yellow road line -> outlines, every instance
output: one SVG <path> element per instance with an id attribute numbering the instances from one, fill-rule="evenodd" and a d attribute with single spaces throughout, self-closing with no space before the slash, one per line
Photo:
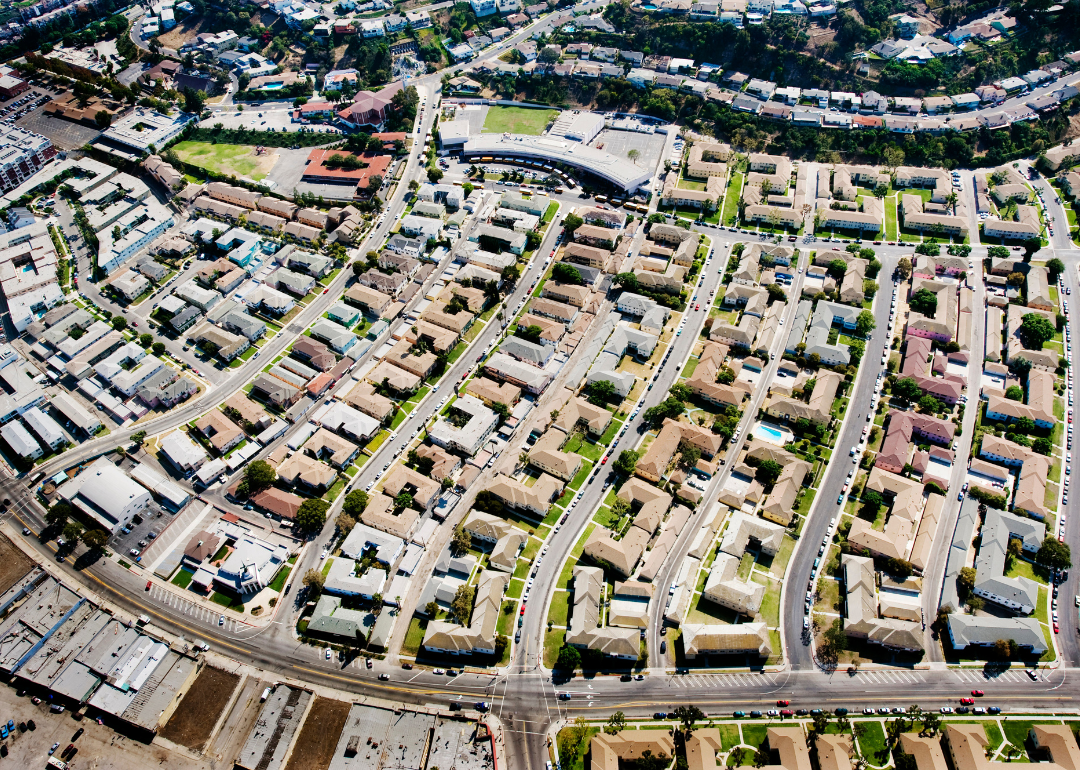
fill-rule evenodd
<path id="1" fill-rule="evenodd" d="M 429 689 L 421 690 L 391 685 L 375 684 L 370 684 L 371 686 L 390 691 L 422 695 L 455 695 L 457 696 L 468 695 L 468 693 L 450 690 Z M 312 669 L 300 666 L 291 666 L 297 670 L 321 675 L 333 679 L 352 682 L 361 682 L 366 685 L 370 683 L 366 681 L 354 678 L 345 677 L 323 672 L 317 669 Z M 492 694 L 484 697 L 489 697 L 493 699 L 502 699 L 504 696 Z"/>
<path id="2" fill-rule="evenodd" d="M 656 705 L 658 701 L 649 701 L 645 702 L 627 702 L 604 705 L 576 706 L 565 706 L 565 711 L 577 711 L 608 710 L 614 708 L 629 708 L 647 706 L 651 707 Z M 856 699 L 859 703 L 869 702 L 896 702 L 898 697 L 861 697 L 853 695 L 846 698 L 815 698 L 815 703 L 828 703 L 851 702 Z M 1014 696 L 994 696 L 998 701 L 1021 700 L 1032 701 L 1037 700 L 1060 701 L 1073 701 L 1073 696 L 1034 696 L 1018 694 Z M 705 701 L 694 701 L 698 705 L 733 705 L 744 704 L 754 699 L 754 695 L 741 699 L 732 699 Z M 862 713 L 849 713 L 848 717 L 862 717 Z"/>

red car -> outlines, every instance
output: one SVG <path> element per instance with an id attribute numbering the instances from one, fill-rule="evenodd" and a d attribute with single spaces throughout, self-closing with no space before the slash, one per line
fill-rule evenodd
<path id="1" fill-rule="evenodd" d="M 1059 633 L 1059 627 L 1058 623 L 1055 622 L 1053 625 L 1055 635 Z"/>
<path id="2" fill-rule="evenodd" d="M 608 457 L 606 456 L 602 459 L 601 464 L 601 465 L 605 465 L 607 461 Z"/>
<path id="3" fill-rule="evenodd" d="M 525 604 L 523 603 L 520 609 L 520 615 L 523 615 L 525 611 Z"/>
<path id="4" fill-rule="evenodd" d="M 151 588 L 152 583 L 148 580 L 146 584 L 146 588 L 145 590 L 149 591 Z"/>
<path id="5" fill-rule="evenodd" d="M 959 700 L 962 705 L 969 705 L 974 704 L 975 701 L 974 698 L 964 697 Z"/>
<path id="6" fill-rule="evenodd" d="M 984 691 L 980 690 L 972 690 L 971 693 L 972 696 L 981 697 L 985 695 Z"/>
<path id="7" fill-rule="evenodd" d="M 330 289 L 325 289 L 323 293 L 323 294 L 327 294 L 329 290 Z"/>
<path id="8" fill-rule="evenodd" d="M 777 700 L 776 703 L 777 706 L 788 706 L 790 705 L 790 701 L 788 700 Z"/>

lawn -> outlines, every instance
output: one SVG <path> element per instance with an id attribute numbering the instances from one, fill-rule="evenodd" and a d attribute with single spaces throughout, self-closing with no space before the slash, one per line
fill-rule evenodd
<path id="1" fill-rule="evenodd" d="M 270 584 L 269 586 L 270 590 L 278 592 L 282 591 L 291 571 L 291 567 L 283 567 L 278 573 Z"/>
<path id="2" fill-rule="evenodd" d="M 426 630 L 427 620 L 419 617 L 414 617 L 411 621 L 405 638 L 402 644 L 402 652 L 407 655 L 415 656 L 419 650 Z"/>
<path id="3" fill-rule="evenodd" d="M 534 109 L 518 107 L 490 106 L 482 130 L 487 133 L 503 133 L 539 135 L 544 131 L 550 121 L 559 114 L 554 110 Z"/>
<path id="4" fill-rule="evenodd" d="M 1012 567 L 1006 570 L 1005 577 L 1009 578 L 1014 577 L 1025 577 L 1035 582 L 1043 585 L 1047 585 L 1047 580 L 1043 577 L 1034 572 L 1032 563 L 1017 558 L 1013 560 Z"/>
<path id="5" fill-rule="evenodd" d="M 190 583 L 193 577 L 193 573 L 185 569 L 180 569 L 170 582 L 173 584 L 186 589 Z"/>
<path id="6" fill-rule="evenodd" d="M 213 592 L 211 596 L 211 601 L 226 608 L 232 609 L 243 613 L 243 604 L 235 598 L 218 592 Z"/>
<path id="7" fill-rule="evenodd" d="M 1061 724 L 1060 720 L 1013 720 L 1002 721 L 1002 724 L 1007 742 L 1024 752 L 1025 748 L 1025 744 L 1030 730 L 1033 725 L 1042 724 Z"/>
<path id="8" fill-rule="evenodd" d="M 246 176 L 257 181 L 263 179 L 269 170 L 254 153 L 255 147 L 248 145 L 211 144 L 207 142 L 183 141 L 172 147 L 183 161 L 221 174 Z"/>
<path id="9" fill-rule="evenodd" d="M 743 743 L 755 747 L 760 746 L 765 740 L 767 733 L 768 725 L 764 724 L 747 724 L 742 725 Z"/>
<path id="10" fill-rule="evenodd" d="M 570 593 L 565 591 L 558 591 L 554 593 L 549 609 L 548 621 L 557 626 L 566 626 L 568 615 L 568 605 Z"/>
<path id="11" fill-rule="evenodd" d="M 717 726 L 720 736 L 723 751 L 729 751 L 741 742 L 739 730 L 739 726 L 735 724 L 721 724 Z"/>
<path id="12" fill-rule="evenodd" d="M 875 721 L 869 721 L 864 723 L 866 731 L 859 739 L 859 745 L 862 751 L 863 755 L 871 758 L 871 763 L 877 765 L 885 765 L 888 760 L 888 754 L 885 734 L 881 724 Z"/>
<path id="13" fill-rule="evenodd" d="M 584 438 L 583 434 L 578 433 L 573 435 L 569 441 L 564 446 L 562 451 L 569 453 L 576 453 L 589 460 L 595 462 L 599 460 L 604 450 L 603 446 L 591 443 Z"/>
<path id="14" fill-rule="evenodd" d="M 732 175 L 731 181 L 727 189 L 723 207 L 721 220 L 723 224 L 735 224 L 738 214 L 738 203 L 741 195 L 741 191 L 743 184 L 743 176 L 739 172 Z"/>

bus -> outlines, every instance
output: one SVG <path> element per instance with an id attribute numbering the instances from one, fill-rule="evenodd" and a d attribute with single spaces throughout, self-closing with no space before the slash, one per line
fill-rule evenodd
<path id="1" fill-rule="evenodd" d="M 607 202 L 608 198 L 604 195 L 596 195 L 595 198 L 596 202 L 601 203 Z"/>

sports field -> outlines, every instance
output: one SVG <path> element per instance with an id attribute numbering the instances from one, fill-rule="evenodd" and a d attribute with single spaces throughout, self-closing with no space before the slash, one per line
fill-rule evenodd
<path id="1" fill-rule="evenodd" d="M 207 142 L 183 141 L 172 148 L 183 161 L 218 173 L 248 177 L 253 180 L 263 180 L 278 158 L 274 148 L 269 148 L 264 155 L 255 155 L 255 146 L 247 145 L 214 144 Z"/>
<path id="2" fill-rule="evenodd" d="M 507 132 L 517 134 L 540 135 L 546 127 L 549 121 L 558 115 L 558 111 L 517 107 L 490 106 L 483 127 L 483 133 L 502 133 Z"/>

